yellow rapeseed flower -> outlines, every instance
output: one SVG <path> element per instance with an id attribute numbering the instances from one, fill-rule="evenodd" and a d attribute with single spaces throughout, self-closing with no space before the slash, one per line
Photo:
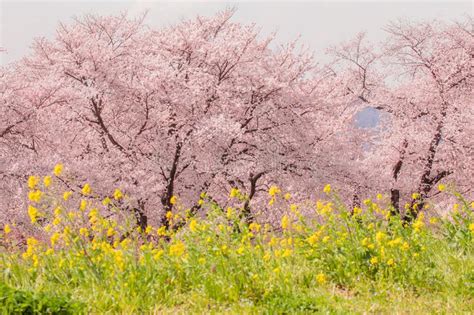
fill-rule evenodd
<path id="1" fill-rule="evenodd" d="M 232 198 L 238 197 L 240 193 L 238 189 L 236 188 L 232 188 L 230 192 L 229 197 Z"/>
<path id="2" fill-rule="evenodd" d="M 60 176 L 63 170 L 63 164 L 59 163 L 57 164 L 56 164 L 53 170 L 54 175 L 56 176 Z"/>
<path id="3" fill-rule="evenodd" d="M 4 234 L 7 235 L 11 232 L 11 228 L 9 224 L 5 224 L 3 230 Z"/>
<path id="4" fill-rule="evenodd" d="M 43 193 L 39 190 L 33 190 L 35 191 L 30 191 L 28 194 L 28 198 L 29 200 L 37 203 L 40 202 L 41 198 Z"/>
<path id="5" fill-rule="evenodd" d="M 413 223 L 412 227 L 413 226 L 414 231 L 419 232 L 424 226 L 424 224 L 422 220 L 417 220 Z"/>
<path id="6" fill-rule="evenodd" d="M 189 224 L 189 227 L 192 232 L 197 232 L 198 228 L 198 224 L 196 219 L 192 219 Z"/>
<path id="7" fill-rule="evenodd" d="M 327 282 L 327 278 L 325 274 L 321 273 L 320 273 L 316 275 L 316 280 L 318 283 L 318 284 L 322 285 L 326 283 Z"/>
<path id="8" fill-rule="evenodd" d="M 257 233 L 260 231 L 261 227 L 262 226 L 257 223 L 253 222 L 249 225 L 249 228 L 252 232 Z"/>
<path id="9" fill-rule="evenodd" d="M 52 181 L 52 180 L 51 176 L 47 175 L 49 176 L 45 176 L 43 180 L 44 186 L 47 188 L 51 185 Z"/>
<path id="10" fill-rule="evenodd" d="M 153 258 L 156 262 L 158 260 L 163 256 L 164 252 L 162 249 L 160 250 L 158 250 L 154 251 Z"/>
<path id="11" fill-rule="evenodd" d="M 39 180 L 37 176 L 32 176 L 34 175 L 30 176 L 29 177 L 27 183 L 29 188 L 31 189 L 35 189 L 36 185 L 37 185 Z"/>
<path id="12" fill-rule="evenodd" d="M 290 220 L 288 216 L 286 215 L 284 215 L 281 220 L 281 227 L 284 229 L 288 229 L 290 225 Z"/>
<path id="13" fill-rule="evenodd" d="M 383 195 L 379 193 L 379 194 L 376 195 L 376 199 L 378 200 L 382 200 L 383 199 Z"/>
<path id="14" fill-rule="evenodd" d="M 390 259 L 387 261 L 387 265 L 389 266 L 393 266 L 395 264 L 394 259 Z"/>
<path id="15" fill-rule="evenodd" d="M 113 192 L 113 196 L 115 200 L 119 200 L 123 198 L 123 194 L 122 193 L 119 189 L 115 189 L 114 194 Z"/>
<path id="16" fill-rule="evenodd" d="M 474 223 L 470 223 L 469 225 L 469 229 L 473 235 L 474 233 Z"/>
<path id="17" fill-rule="evenodd" d="M 386 238 L 386 234 L 383 232 L 380 231 L 376 233 L 376 237 L 375 237 L 377 242 L 380 243 Z"/>
<path id="18" fill-rule="evenodd" d="M 291 194 L 290 193 L 286 193 L 284 196 L 285 201 L 286 200 L 289 200 L 291 198 Z"/>
<path id="19" fill-rule="evenodd" d="M 154 231 L 153 230 L 152 226 L 147 226 L 145 230 L 145 233 L 149 235 L 150 234 Z"/>
<path id="20" fill-rule="evenodd" d="M 79 207 L 80 211 L 85 211 L 87 206 L 87 201 L 83 199 L 80 202 L 80 203 Z"/>
<path id="21" fill-rule="evenodd" d="M 273 197 L 281 192 L 281 191 L 277 186 L 273 185 L 269 188 L 268 194 L 269 192 L 269 195 Z"/>
<path id="22" fill-rule="evenodd" d="M 50 238 L 51 246 L 54 246 L 60 238 L 60 233 L 56 232 L 55 233 L 54 232 Z"/>
<path id="23" fill-rule="evenodd" d="M 445 191 L 446 187 L 444 184 L 439 184 L 438 186 L 438 190 L 442 192 Z"/>
<path id="24" fill-rule="evenodd" d="M 111 199 L 109 197 L 105 197 L 102 201 L 102 203 L 104 206 L 108 206 L 111 202 Z"/>
<path id="25" fill-rule="evenodd" d="M 80 235 L 81 235 L 85 237 L 87 237 L 89 234 L 89 232 L 87 228 L 83 227 L 82 228 L 81 227 L 79 231 Z"/>
<path id="26" fill-rule="evenodd" d="M 170 199 L 170 201 L 169 201 L 171 205 L 174 205 L 176 203 L 177 199 L 177 197 L 176 196 L 172 196 Z"/>
<path id="27" fill-rule="evenodd" d="M 330 184 L 326 184 L 323 189 L 323 192 L 327 194 L 329 194 L 331 190 L 331 186 Z"/>
<path id="28" fill-rule="evenodd" d="M 173 256 L 179 257 L 183 255 L 185 250 L 185 246 L 183 242 L 179 241 L 176 243 L 171 245 L 169 249 L 169 253 L 172 257 Z"/>
<path id="29" fill-rule="evenodd" d="M 91 192 L 91 188 L 89 184 L 87 182 L 83 187 L 81 191 L 83 195 L 89 195 Z"/>
<path id="30" fill-rule="evenodd" d="M 73 192 L 71 191 L 67 191 L 63 193 L 63 199 L 66 201 L 72 196 Z"/>
<path id="31" fill-rule="evenodd" d="M 418 199 L 422 196 L 418 193 L 413 193 L 412 195 L 412 199 Z"/>
<path id="32" fill-rule="evenodd" d="M 111 227 L 109 229 L 108 227 L 107 233 L 106 233 L 108 237 L 110 237 L 114 235 L 115 234 L 115 230 Z"/>
<path id="33" fill-rule="evenodd" d="M 28 207 L 28 214 L 32 223 L 36 223 L 37 222 L 38 212 L 37 208 L 34 207 L 30 205 Z"/>
<path id="34" fill-rule="evenodd" d="M 372 265 L 376 265 L 377 264 L 379 260 L 378 261 L 378 257 L 374 256 L 370 259 L 370 262 Z"/>

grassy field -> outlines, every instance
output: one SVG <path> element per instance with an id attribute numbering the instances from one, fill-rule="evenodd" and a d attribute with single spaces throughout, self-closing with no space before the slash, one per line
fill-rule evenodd
<path id="1" fill-rule="evenodd" d="M 237 205 L 223 209 L 209 201 L 205 194 L 201 195 L 203 206 L 207 211 L 206 217 L 192 217 L 186 210 L 167 213 L 168 227 L 149 226 L 144 230 L 133 227 L 133 218 L 119 207 L 126 197 L 117 189 L 113 198 L 98 201 L 87 184 L 80 193 L 58 192 L 52 179 L 29 178 L 31 205 L 27 211 L 34 227 L 24 245 L 20 236 L 24 229 L 20 225 L 6 224 L 0 234 L 0 305 L 3 313 L 155 313 L 159 314 L 198 313 L 466 313 L 474 311 L 474 205 L 460 196 L 446 217 L 429 216 L 430 209 L 422 210 L 415 221 L 407 225 L 396 216 L 391 216 L 384 196 L 380 195 L 349 212 L 327 185 L 325 189 L 327 200 L 295 202 L 290 194 L 273 187 L 269 190 L 270 209 L 285 210 L 281 220 L 273 226 L 257 222 L 246 224 Z M 235 188 L 229 197 L 236 205 L 246 198 Z M 302 209 L 312 208 L 313 215 L 301 215 Z M 173 204 L 180 200 L 174 197 Z"/>

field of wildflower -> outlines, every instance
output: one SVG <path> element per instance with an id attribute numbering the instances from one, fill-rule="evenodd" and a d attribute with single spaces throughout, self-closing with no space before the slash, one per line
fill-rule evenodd
<path id="1" fill-rule="evenodd" d="M 445 194 L 450 194 L 459 200 L 443 216 L 434 214 L 434 205 L 426 205 L 413 222 L 403 222 L 397 215 L 392 215 L 385 196 L 379 195 L 363 201 L 362 206 L 350 209 L 340 201 L 336 192 L 329 184 L 324 187 L 325 200 L 300 201 L 274 185 L 268 192 L 268 204 L 283 211 L 279 224 L 264 224 L 257 215 L 251 224 L 241 216 L 242 210 L 237 206 L 223 209 L 202 192 L 200 202 L 206 210 L 205 215 L 197 216 L 179 207 L 166 215 L 168 222 L 162 226 L 136 227 L 134 217 L 121 206 L 128 197 L 118 189 L 112 189 L 110 198 L 100 199 L 94 193 L 94 188 L 83 182 L 80 190 L 59 191 L 63 166 L 59 163 L 49 176 L 32 176 L 28 179 L 29 197 L 28 216 L 32 223 L 27 236 L 25 224 L 5 224 L 0 233 L 0 306 L 3 313 L 138 313 L 272 313 L 470 313 L 474 308 L 474 204 L 443 184 L 438 187 Z M 234 188 L 228 198 L 238 203 L 247 197 Z M 179 196 L 173 196 L 172 204 L 179 204 Z"/>

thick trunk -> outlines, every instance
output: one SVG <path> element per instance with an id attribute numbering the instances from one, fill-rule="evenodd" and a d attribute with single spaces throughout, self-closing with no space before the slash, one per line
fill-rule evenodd
<path id="1" fill-rule="evenodd" d="M 256 192 L 256 186 L 257 182 L 265 173 L 266 172 L 261 172 L 257 174 L 256 175 L 250 174 L 249 178 L 250 182 L 250 190 L 248 198 L 245 202 L 244 204 L 243 211 L 242 213 L 244 217 L 246 222 L 249 224 L 253 222 L 254 218 L 251 211 L 250 203 Z"/>
<path id="2" fill-rule="evenodd" d="M 434 176 L 433 175 L 433 166 L 438 147 L 442 137 L 442 131 L 447 112 L 447 103 L 443 101 L 443 105 L 439 121 L 429 147 L 422 175 L 419 183 L 417 192 L 420 194 L 420 198 L 412 201 L 409 210 L 405 214 L 403 218 L 404 222 L 410 222 L 416 219 L 420 210 L 425 206 L 425 201 L 430 191 L 437 182 L 446 176 L 450 174 L 450 171 L 443 171 Z"/>
<path id="3" fill-rule="evenodd" d="M 180 141 L 176 146 L 176 148 L 171 168 L 167 177 L 167 182 L 165 190 L 161 198 L 161 202 L 163 207 L 164 213 L 161 219 L 161 224 L 167 228 L 169 228 L 169 223 L 166 217 L 166 213 L 172 210 L 173 206 L 171 202 L 171 198 L 173 197 L 174 192 L 174 188 L 177 171 L 178 166 L 181 153 L 182 145 Z"/>
<path id="4" fill-rule="evenodd" d="M 393 182 L 391 190 L 391 199 L 390 197 L 392 209 L 391 210 L 391 215 L 399 215 L 400 213 L 399 203 L 400 197 L 400 193 L 399 189 L 395 188 L 396 184 L 404 162 L 407 146 L 408 148 L 408 140 L 404 139 L 400 153 L 399 159 L 393 168 Z"/>

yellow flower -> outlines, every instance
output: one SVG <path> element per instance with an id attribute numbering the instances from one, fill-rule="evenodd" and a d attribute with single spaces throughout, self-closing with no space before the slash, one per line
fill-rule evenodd
<path id="1" fill-rule="evenodd" d="M 353 212 L 354 215 L 358 215 L 362 213 L 362 209 L 359 207 L 354 207 Z"/>
<path id="2" fill-rule="evenodd" d="M 198 205 L 201 206 L 204 204 L 204 200 L 203 199 L 199 199 L 198 201 Z"/>
<path id="3" fill-rule="evenodd" d="M 323 192 L 327 194 L 329 194 L 331 190 L 331 186 L 330 184 L 326 184 L 323 189 Z"/>
<path id="4" fill-rule="evenodd" d="M 29 200 L 37 203 L 40 202 L 42 196 L 42 192 L 40 190 L 36 190 L 34 191 L 30 191 L 28 194 L 28 198 Z"/>
<path id="5" fill-rule="evenodd" d="M 52 223 L 54 226 L 59 225 L 61 221 L 61 219 L 59 218 L 55 218 Z"/>
<path id="6" fill-rule="evenodd" d="M 153 230 L 152 226 L 147 226 L 145 230 L 145 233 L 149 235 L 150 234 L 151 234 Z"/>
<path id="7" fill-rule="evenodd" d="M 189 225 L 190 230 L 193 232 L 197 232 L 198 228 L 198 224 L 196 219 L 192 219 Z"/>
<path id="8" fill-rule="evenodd" d="M 288 229 L 290 225 L 290 220 L 288 216 L 286 215 L 284 215 L 281 220 L 281 227 L 284 229 Z"/>
<path id="9" fill-rule="evenodd" d="M 367 237 L 365 238 L 361 241 L 361 245 L 365 247 L 367 247 L 370 243 L 369 237 L 368 239 Z"/>
<path id="10" fill-rule="evenodd" d="M 418 193 L 413 193 L 412 195 L 412 199 L 418 199 L 422 196 Z"/>
<path id="11" fill-rule="evenodd" d="M 407 243 L 409 242 L 404 242 L 401 247 L 402 250 L 407 251 L 410 247 L 411 246 Z"/>
<path id="12" fill-rule="evenodd" d="M 87 206 L 87 201 L 83 199 L 80 201 L 80 205 L 79 207 L 80 211 L 85 211 L 85 210 Z"/>
<path id="13" fill-rule="evenodd" d="M 291 194 L 290 193 L 286 193 L 284 196 L 285 201 L 286 200 L 289 200 L 291 198 Z"/>
<path id="14" fill-rule="evenodd" d="M 114 235 L 115 233 L 114 229 L 111 227 L 109 228 L 108 228 L 107 232 L 107 236 L 110 237 Z"/>
<path id="15" fill-rule="evenodd" d="M 177 199 L 177 197 L 176 196 L 172 196 L 170 199 L 170 201 L 169 201 L 171 205 L 174 205 L 176 203 Z"/>
<path id="16" fill-rule="evenodd" d="M 376 199 L 378 200 L 382 200 L 383 199 L 383 195 L 379 193 L 379 194 L 376 195 Z"/>
<path id="17" fill-rule="evenodd" d="M 51 245 L 54 246 L 60 238 L 60 233 L 56 232 L 54 233 L 53 233 L 50 239 Z"/>
<path id="18" fill-rule="evenodd" d="M 9 224 L 5 224 L 3 230 L 5 235 L 7 235 L 11 232 L 11 228 Z"/>
<path id="19" fill-rule="evenodd" d="M 87 228 L 83 227 L 82 228 L 81 227 L 79 231 L 80 235 L 81 235 L 85 237 L 87 237 L 89 234 L 89 232 Z"/>
<path id="20" fill-rule="evenodd" d="M 232 188 L 229 195 L 231 197 L 229 198 L 234 198 L 239 196 L 240 193 L 238 189 L 236 188 Z"/>
<path id="21" fill-rule="evenodd" d="M 166 236 L 167 234 L 166 230 L 166 226 L 161 226 L 161 227 L 157 229 L 157 235 L 160 236 Z"/>
<path id="22" fill-rule="evenodd" d="M 160 259 L 161 257 L 162 255 L 163 257 L 164 251 L 162 250 L 158 250 L 154 252 L 153 259 L 156 261 Z"/>
<path id="23" fill-rule="evenodd" d="M 178 242 L 170 246 L 169 251 L 170 255 L 173 256 L 179 257 L 183 255 L 185 250 L 185 246 L 183 242 L 179 241 Z"/>
<path id="24" fill-rule="evenodd" d="M 262 226 L 254 222 L 252 222 L 249 226 L 249 228 L 252 232 L 257 233 L 260 231 L 261 227 Z"/>
<path id="25" fill-rule="evenodd" d="M 416 220 L 413 224 L 413 229 L 417 232 L 418 232 L 424 227 L 424 223 L 420 220 Z"/>
<path id="26" fill-rule="evenodd" d="M 170 211 L 169 210 L 166 214 L 166 219 L 167 217 L 168 221 L 172 219 L 173 215 L 174 214 Z"/>
<path id="27" fill-rule="evenodd" d="M 50 186 L 52 181 L 51 176 L 45 176 L 43 180 L 44 185 L 45 187 L 49 187 Z"/>
<path id="28" fill-rule="evenodd" d="M 318 273 L 320 274 L 316 275 L 316 280 L 318 283 L 318 284 L 322 285 L 326 283 L 327 281 L 327 276 L 322 273 Z"/>
<path id="29" fill-rule="evenodd" d="M 104 206 L 108 206 L 111 202 L 111 199 L 109 197 L 105 197 L 102 201 L 102 203 Z"/>
<path id="30" fill-rule="evenodd" d="M 226 211 L 226 216 L 229 220 L 232 216 L 233 214 L 233 209 L 230 207 L 228 207 Z"/>
<path id="31" fill-rule="evenodd" d="M 278 187 L 273 185 L 273 186 L 270 187 L 268 192 L 270 196 L 273 196 L 271 197 L 275 196 L 275 195 L 280 193 L 281 191 Z"/>
<path id="32" fill-rule="evenodd" d="M 375 237 L 377 242 L 380 243 L 385 239 L 386 235 L 386 234 L 380 231 L 376 233 L 376 237 Z"/>
<path id="33" fill-rule="evenodd" d="M 393 266 L 395 263 L 393 259 L 389 259 L 387 262 L 388 267 L 389 266 Z"/>
<path id="34" fill-rule="evenodd" d="M 306 239 L 309 244 L 313 245 L 317 243 L 321 235 L 321 231 L 320 231 L 313 233 L 311 236 Z"/>
<path id="35" fill-rule="evenodd" d="M 67 191 L 63 193 L 63 199 L 66 201 L 72 196 L 73 192 L 71 191 Z"/>
<path id="36" fill-rule="evenodd" d="M 432 217 L 433 218 L 430 218 L 429 222 L 431 223 L 429 224 L 436 225 L 438 222 L 438 218 L 434 217 Z"/>
<path id="37" fill-rule="evenodd" d="M 473 235 L 474 233 L 474 223 L 470 223 L 472 224 L 469 224 L 469 229 Z"/>
<path id="38" fill-rule="evenodd" d="M 37 176 L 29 176 L 27 184 L 30 189 L 34 189 L 38 183 L 39 180 Z"/>
<path id="39" fill-rule="evenodd" d="M 392 240 L 388 242 L 388 246 L 393 247 L 394 247 L 402 243 L 402 238 L 400 237 L 397 238 Z"/>
<path id="40" fill-rule="evenodd" d="M 81 191 L 83 195 L 89 195 L 91 192 L 91 188 L 89 184 L 87 182 L 83 187 Z"/>
<path id="41" fill-rule="evenodd" d="M 438 186 L 438 190 L 442 192 L 445 191 L 446 187 L 444 184 L 439 184 Z"/>
<path id="42" fill-rule="evenodd" d="M 115 189 L 113 196 L 115 200 L 119 200 L 119 199 L 123 198 L 123 194 L 122 193 L 119 189 Z M 107 196 L 106 198 L 108 198 Z"/>
<path id="43" fill-rule="evenodd" d="M 63 170 L 63 164 L 59 163 L 60 164 L 56 164 L 53 170 L 54 175 L 56 176 L 60 176 Z"/>
<path id="44" fill-rule="evenodd" d="M 376 265 L 377 264 L 379 260 L 378 261 L 378 257 L 375 256 L 370 259 L 370 263 L 373 265 Z"/>
<path id="45" fill-rule="evenodd" d="M 32 223 L 38 222 L 37 221 L 38 212 L 37 208 L 34 207 L 30 205 L 28 207 L 28 214 Z"/>

